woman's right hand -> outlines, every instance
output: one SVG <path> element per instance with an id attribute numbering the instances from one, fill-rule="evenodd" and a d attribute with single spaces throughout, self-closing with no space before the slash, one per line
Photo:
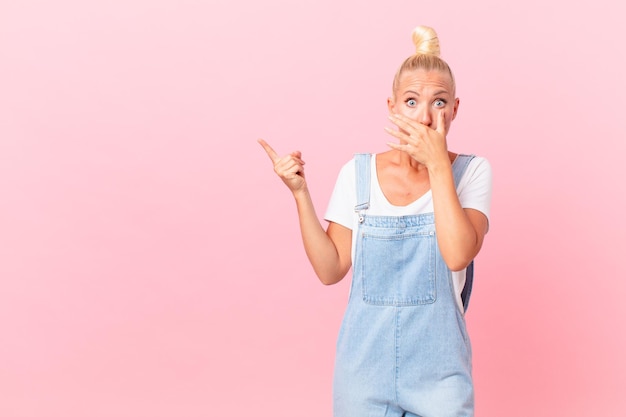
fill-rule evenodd
<path id="1" fill-rule="evenodd" d="M 345 276 L 351 265 L 351 252 L 352 230 L 336 223 L 330 222 L 328 228 L 328 232 L 324 230 L 315 212 L 312 200 L 307 188 L 300 151 L 295 151 L 282 157 L 277 154 L 270 145 L 260 138 L 258 141 L 264 149 L 274 165 L 274 170 L 292 192 L 297 206 L 300 228 L 304 245 L 305 251 L 320 281 L 326 285 L 337 283 Z"/>
<path id="2" fill-rule="evenodd" d="M 304 174 L 304 167 L 305 162 L 301 159 L 301 151 L 295 151 L 290 154 L 280 157 L 268 143 L 262 139 L 257 140 L 264 149 L 272 162 L 276 173 L 293 193 L 307 189 Z"/>

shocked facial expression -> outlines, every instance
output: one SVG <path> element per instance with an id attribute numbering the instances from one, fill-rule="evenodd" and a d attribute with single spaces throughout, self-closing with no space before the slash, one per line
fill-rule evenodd
<path id="1" fill-rule="evenodd" d="M 390 114 L 401 114 L 415 121 L 436 130 L 439 112 L 444 112 L 445 129 L 447 133 L 451 123 L 456 116 L 459 104 L 459 99 L 454 97 L 455 92 L 450 75 L 440 71 L 415 70 L 407 72 L 401 75 L 397 89 L 394 93 L 394 97 L 388 99 L 388 106 Z"/>

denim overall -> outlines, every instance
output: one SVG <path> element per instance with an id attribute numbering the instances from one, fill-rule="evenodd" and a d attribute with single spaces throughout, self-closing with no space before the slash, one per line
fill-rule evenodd
<path id="1" fill-rule="evenodd" d="M 334 380 L 334 417 L 381 417 L 385 416 L 430 417 L 474 416 L 473 384 L 471 374 L 471 348 L 463 315 L 457 305 L 450 271 L 441 256 L 438 247 L 433 213 L 404 216 L 368 216 L 371 169 L 371 154 L 356 154 L 356 164 L 359 225 L 349 301 L 338 338 Z M 458 155 L 453 164 L 454 181 L 457 185 L 473 156 Z M 471 285 L 471 267 L 467 272 L 467 284 Z M 465 289 L 464 304 L 469 299 L 469 291 Z"/>

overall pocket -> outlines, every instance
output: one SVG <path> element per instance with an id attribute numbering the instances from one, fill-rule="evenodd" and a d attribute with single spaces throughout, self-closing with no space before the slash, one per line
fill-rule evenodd
<path id="1" fill-rule="evenodd" d="M 381 234 L 364 232 L 362 236 L 362 267 L 361 271 L 363 299 L 366 303 L 375 305 L 404 306 L 428 304 L 434 303 L 436 299 L 436 237 L 433 231 L 426 232 L 414 232 Z"/>

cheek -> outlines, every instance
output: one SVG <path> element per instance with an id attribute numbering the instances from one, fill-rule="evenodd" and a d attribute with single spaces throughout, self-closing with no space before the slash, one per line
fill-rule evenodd
<path id="1" fill-rule="evenodd" d="M 450 123 L 453 120 L 454 116 L 454 110 L 452 107 L 448 107 L 441 111 L 445 112 L 444 113 L 446 124 L 446 125 Z"/>
<path id="2" fill-rule="evenodd" d="M 403 105 L 400 112 L 403 115 L 411 119 L 415 119 L 416 118 L 418 113 L 417 108 L 413 107 L 413 108 Z"/>

